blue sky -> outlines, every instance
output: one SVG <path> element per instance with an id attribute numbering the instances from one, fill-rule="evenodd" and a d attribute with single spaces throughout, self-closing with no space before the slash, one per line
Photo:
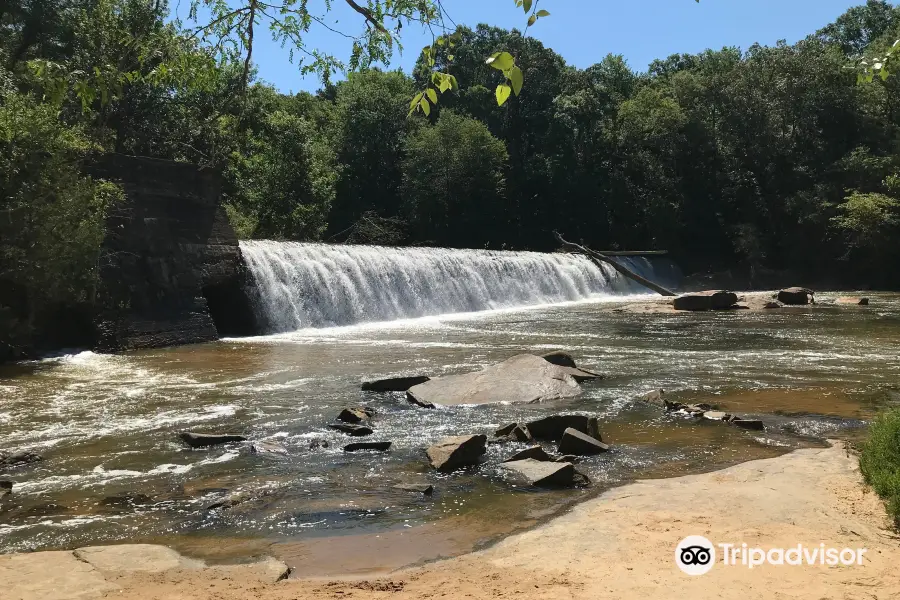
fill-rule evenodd
<path id="1" fill-rule="evenodd" d="M 533 35 L 560 54 L 570 64 L 584 69 L 610 53 L 623 54 L 633 69 L 644 70 L 652 60 L 676 53 L 690 53 L 733 45 L 746 48 L 755 42 L 773 44 L 782 38 L 792 43 L 832 21 L 849 8 L 865 1 L 831 0 L 703 0 L 698 4 L 692 0 L 540 0 L 540 7 L 551 12 L 551 17 L 542 20 L 532 29 Z M 253 59 L 258 66 L 260 78 L 273 84 L 283 92 L 314 91 L 321 86 L 314 76 L 301 76 L 297 67 L 287 60 L 287 50 L 272 42 L 266 30 L 257 32 Z M 445 0 L 444 4 L 455 22 L 472 26 L 482 22 L 506 28 L 522 28 L 526 19 L 522 10 L 515 7 L 514 0 Z M 395 56 L 389 67 L 410 71 L 420 50 L 431 38 L 418 27 L 408 27 L 403 32 L 404 55 Z M 350 53 L 350 40 L 317 25 L 308 35 L 308 45 L 345 59 Z M 362 30 L 361 17 L 350 10 L 342 0 L 332 0 L 334 9 L 326 21 L 336 29 L 356 33 Z M 325 0 L 309 0 L 310 11 L 324 13 Z"/>

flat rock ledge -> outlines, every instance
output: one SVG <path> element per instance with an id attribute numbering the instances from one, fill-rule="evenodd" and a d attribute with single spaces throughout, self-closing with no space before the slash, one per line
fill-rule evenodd
<path id="1" fill-rule="evenodd" d="M 125 544 L 121 545 L 87 547 L 69 551 L 55 551 L 0 555 L 0 588 L 3 597 L 12 600 L 91 600 L 96 598 L 113 597 L 120 590 L 118 582 L 121 577 L 137 573 L 163 573 L 173 571 L 209 571 L 223 576 L 236 575 L 257 579 L 263 584 L 272 584 L 287 578 L 291 569 L 275 558 L 267 558 L 258 563 L 209 567 L 203 562 L 184 557 L 174 550 L 165 546 L 148 544 Z"/>
<path id="2" fill-rule="evenodd" d="M 572 368 L 553 364 L 540 357 L 528 354 L 522 354 L 476 372 L 438 377 L 409 389 L 406 396 L 410 402 L 427 408 L 468 404 L 475 405 L 497 403 L 533 403 L 579 396 L 582 390 L 573 376 Z M 584 371 L 585 376 L 595 376 Z"/>

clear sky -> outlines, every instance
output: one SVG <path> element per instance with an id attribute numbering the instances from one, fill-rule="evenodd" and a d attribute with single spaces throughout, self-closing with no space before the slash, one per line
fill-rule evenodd
<path id="1" fill-rule="evenodd" d="M 653 59 L 677 53 L 689 53 L 735 45 L 745 49 L 755 42 L 770 45 L 782 39 L 793 43 L 832 21 L 849 8 L 865 1 L 831 0 L 702 0 L 699 4 L 691 0 L 540 0 L 540 7 L 551 12 L 551 16 L 538 22 L 532 30 L 534 36 L 561 55 L 570 64 L 582 69 L 598 62 L 608 53 L 623 54 L 633 69 L 643 71 Z M 314 91 L 321 86 L 314 76 L 303 77 L 287 58 L 287 50 L 272 42 L 268 30 L 257 32 L 253 58 L 259 69 L 259 77 L 285 92 Z M 454 22 L 471 26 L 482 23 L 508 28 L 523 28 L 526 19 L 522 10 L 515 7 L 514 0 L 444 0 Z M 389 67 L 410 71 L 421 49 L 431 38 L 418 27 L 408 27 L 403 32 L 404 55 L 395 55 Z M 307 38 L 310 45 L 343 59 L 349 56 L 351 40 L 316 25 Z M 341 0 L 332 0 L 334 9 L 325 22 L 337 29 L 355 34 L 362 30 L 362 19 Z M 308 0 L 311 13 L 323 14 L 325 0 Z"/>

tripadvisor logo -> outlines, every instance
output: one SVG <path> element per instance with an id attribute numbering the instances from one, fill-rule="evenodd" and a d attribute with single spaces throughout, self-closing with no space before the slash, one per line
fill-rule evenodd
<path id="1" fill-rule="evenodd" d="M 681 540 L 675 550 L 675 563 L 685 573 L 692 576 L 706 574 L 716 564 L 717 548 L 721 554 L 721 563 L 726 566 L 741 566 L 751 569 L 763 565 L 818 566 L 845 566 L 862 565 L 867 548 L 845 548 L 841 549 L 826 547 L 824 543 L 814 546 L 807 546 L 801 543 L 789 548 L 772 548 L 767 550 L 757 547 L 749 547 L 746 543 L 742 544 L 724 543 L 714 544 L 704 537 L 692 535 Z"/>

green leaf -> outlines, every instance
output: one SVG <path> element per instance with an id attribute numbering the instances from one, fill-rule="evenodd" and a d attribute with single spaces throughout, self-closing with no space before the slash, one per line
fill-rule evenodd
<path id="1" fill-rule="evenodd" d="M 550 16 L 551 13 L 547 10 L 541 9 L 536 14 L 538 18 L 546 17 Z"/>
<path id="2" fill-rule="evenodd" d="M 531 11 L 533 0 L 524 0 L 523 5 L 524 12 L 527 13 Z"/>
<path id="3" fill-rule="evenodd" d="M 439 84 L 439 89 L 441 93 L 444 93 L 452 87 L 452 84 L 448 76 L 443 76 Z"/>
<path id="4" fill-rule="evenodd" d="M 537 20 L 537 16 L 535 15 L 531 15 L 528 20 L 528 26 L 532 26 Z"/>
<path id="5" fill-rule="evenodd" d="M 451 89 L 453 90 L 457 90 L 458 88 L 458 83 L 456 77 L 453 75 L 448 75 L 449 79 L 451 83 Z"/>
<path id="6" fill-rule="evenodd" d="M 523 85 L 524 79 L 523 73 L 519 67 L 513 66 L 510 70 L 509 75 L 509 79 L 512 85 L 512 89 L 517 97 L 520 93 Z"/>
<path id="7" fill-rule="evenodd" d="M 423 98 L 420 105 L 422 109 L 426 116 L 429 116 L 431 111 L 431 107 L 428 101 L 428 100 Z"/>
<path id="8" fill-rule="evenodd" d="M 423 98 L 424 92 L 420 93 L 418 93 L 413 99 L 410 104 L 410 111 L 414 110 L 422 98 Z"/>
<path id="9" fill-rule="evenodd" d="M 504 105 L 509 98 L 512 91 L 511 87 L 506 84 L 502 84 L 497 86 L 496 91 L 496 95 L 498 106 Z"/>
<path id="10" fill-rule="evenodd" d="M 436 91 L 432 88 L 428 88 L 426 91 L 428 97 L 431 101 L 431 103 L 436 105 L 438 103 L 438 99 Z"/>
<path id="11" fill-rule="evenodd" d="M 494 54 L 486 60 L 486 64 L 498 70 L 505 71 L 512 67 L 516 63 L 514 58 L 509 52 L 499 52 Z"/>

